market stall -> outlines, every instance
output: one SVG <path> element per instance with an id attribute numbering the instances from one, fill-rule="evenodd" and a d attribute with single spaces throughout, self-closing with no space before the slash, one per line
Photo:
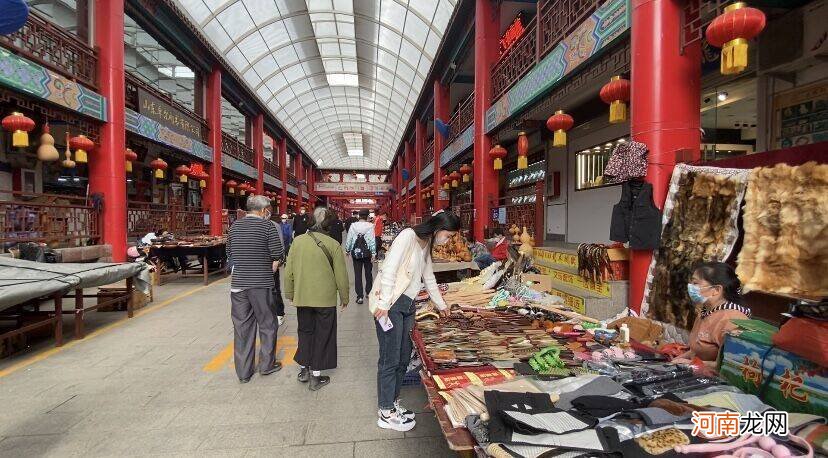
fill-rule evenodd
<path id="1" fill-rule="evenodd" d="M 205 285 L 209 284 L 210 276 L 225 274 L 227 257 L 226 252 L 226 238 L 213 236 L 199 236 L 191 238 L 171 239 L 155 239 L 148 248 L 150 261 L 156 265 L 156 284 L 160 285 L 171 277 L 201 277 Z M 187 260 L 190 256 L 196 257 L 200 263 L 195 266 L 190 266 Z M 167 264 L 175 262 L 180 259 L 177 271 L 170 270 Z"/>

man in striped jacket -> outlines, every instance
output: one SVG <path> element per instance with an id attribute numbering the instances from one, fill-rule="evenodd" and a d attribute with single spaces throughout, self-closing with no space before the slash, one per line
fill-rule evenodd
<path id="1" fill-rule="evenodd" d="M 265 196 L 250 196 L 247 201 L 247 215 L 235 221 L 229 230 L 227 251 L 232 267 L 231 296 L 231 313 L 234 329 L 234 356 L 236 373 L 241 383 L 248 383 L 254 372 L 254 360 L 257 325 L 260 338 L 259 372 L 263 375 L 269 375 L 281 369 L 281 363 L 276 361 L 274 351 L 276 344 L 278 324 L 273 306 L 274 273 L 278 267 L 278 261 L 284 258 L 284 250 L 276 227 L 270 220 L 272 209 L 269 201 Z"/>

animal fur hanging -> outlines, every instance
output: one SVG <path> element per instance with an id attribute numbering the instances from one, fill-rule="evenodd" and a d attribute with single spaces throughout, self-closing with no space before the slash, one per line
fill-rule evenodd
<path id="1" fill-rule="evenodd" d="M 771 168 L 756 168 L 752 172 L 747 190 L 743 221 L 744 240 L 736 271 L 741 280 L 745 291 L 755 290 L 809 296 L 828 296 L 828 164 L 808 163 L 794 168 L 783 163 Z"/>
<path id="2" fill-rule="evenodd" d="M 676 167 L 671 183 L 670 193 L 664 211 L 665 223 L 662 230 L 661 242 L 650 267 L 649 279 L 645 292 L 645 298 L 641 311 L 653 319 L 673 324 L 681 328 L 690 328 L 697 314 L 687 294 L 687 284 L 692 274 L 692 268 L 698 261 L 721 261 L 727 258 L 738 236 L 736 222 L 748 171 L 680 165 Z"/>

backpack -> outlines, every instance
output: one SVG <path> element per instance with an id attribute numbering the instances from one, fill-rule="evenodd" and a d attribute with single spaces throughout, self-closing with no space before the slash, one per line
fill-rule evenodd
<path id="1" fill-rule="evenodd" d="M 372 255 L 365 238 L 365 234 L 359 233 L 357 237 L 353 247 L 351 251 L 351 255 L 353 259 L 363 259 L 370 258 Z"/>

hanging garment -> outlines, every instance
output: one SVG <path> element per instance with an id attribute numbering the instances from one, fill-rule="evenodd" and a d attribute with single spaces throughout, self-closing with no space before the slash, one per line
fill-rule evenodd
<path id="1" fill-rule="evenodd" d="M 616 183 L 644 177 L 647 170 L 647 159 L 648 149 L 646 145 L 642 143 L 633 141 L 618 144 L 612 151 L 606 167 L 603 174 L 605 183 Z"/>
<path id="2" fill-rule="evenodd" d="M 639 181 L 630 181 L 622 184 L 622 195 L 619 203 L 613 207 L 610 231 L 610 240 L 618 242 L 629 242 L 630 249 L 655 249 L 659 246 L 661 230 L 661 212 L 655 207 L 652 197 L 653 188 L 651 184 Z"/>

